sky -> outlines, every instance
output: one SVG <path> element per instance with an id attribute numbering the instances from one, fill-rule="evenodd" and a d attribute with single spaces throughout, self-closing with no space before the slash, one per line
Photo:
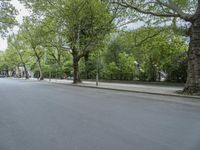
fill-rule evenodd
<path id="1" fill-rule="evenodd" d="M 22 21 L 24 16 L 28 16 L 30 14 L 28 10 L 26 10 L 22 4 L 20 4 L 18 0 L 11 0 L 11 2 L 19 12 L 19 14 L 16 19 L 18 19 L 16 20 L 20 23 L 22 23 Z M 6 37 L 5 39 L 2 39 L 0 36 L 0 49 L 1 51 L 5 51 L 5 50 L 7 47 L 7 41 Z M 12 32 L 17 33 L 18 29 L 18 27 L 15 27 L 12 29 L 13 30 L 9 32 L 14 33 Z"/>

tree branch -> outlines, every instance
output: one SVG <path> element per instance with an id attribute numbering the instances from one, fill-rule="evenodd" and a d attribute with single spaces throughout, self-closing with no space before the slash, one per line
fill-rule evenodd
<path id="1" fill-rule="evenodd" d="M 173 13 L 163 11 L 165 12 L 163 13 L 155 12 L 147 10 L 144 10 L 140 8 L 132 3 L 131 4 L 125 1 L 120 2 L 118 1 L 111 2 L 118 5 L 119 5 L 123 7 L 132 9 L 138 12 L 143 14 L 156 16 L 159 17 L 166 17 L 170 18 L 174 17 L 178 17 L 186 21 L 190 21 L 191 22 L 193 15 L 190 15 L 183 12 L 180 7 L 177 7 L 179 6 L 175 4 L 172 0 L 168 0 L 168 3 L 164 2 L 160 0 L 156 0 L 157 4 L 161 6 L 159 7 L 163 7 L 163 6 L 173 11 Z"/>
<path id="2" fill-rule="evenodd" d="M 172 1 L 173 0 L 168 0 L 168 3 L 165 3 L 160 0 L 156 0 L 158 3 L 172 10 L 181 16 L 179 17 L 187 21 L 189 21 L 191 20 L 192 15 L 187 14 L 182 11 L 180 7 L 177 7 L 179 6 Z"/>
<path id="3" fill-rule="evenodd" d="M 180 15 L 178 14 L 166 14 L 162 13 L 164 14 L 160 13 L 156 13 L 151 11 L 147 11 L 143 10 L 138 7 L 123 1 L 124 2 L 114 2 L 116 1 L 112 2 L 113 3 L 119 5 L 123 7 L 132 9 L 140 13 L 147 14 L 147 15 L 151 15 L 159 17 L 180 17 Z"/>

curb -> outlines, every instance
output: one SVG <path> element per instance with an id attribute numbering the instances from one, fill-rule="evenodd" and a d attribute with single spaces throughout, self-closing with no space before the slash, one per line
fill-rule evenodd
<path id="1" fill-rule="evenodd" d="M 200 100 L 200 96 L 183 95 L 179 94 L 171 93 L 173 94 L 167 93 L 168 94 L 162 93 L 151 92 L 141 91 L 133 90 L 123 89 L 119 89 L 106 87 L 94 86 L 88 85 L 74 84 L 70 84 L 55 82 L 44 80 L 43 79 L 42 82 L 44 82 L 54 84 L 60 84 L 70 86 L 84 87 L 89 88 L 102 89 L 115 91 L 119 91 L 133 93 L 139 93 L 154 95 L 167 96 L 172 97 L 185 98 L 189 98 L 196 99 Z M 41 82 L 41 81 L 35 80 L 33 80 L 29 79 L 32 81 Z"/>
<path id="2" fill-rule="evenodd" d="M 189 98 L 196 99 L 200 100 L 200 97 L 198 96 L 183 95 L 179 94 L 171 94 L 167 93 L 169 94 L 161 93 L 152 92 L 140 91 L 134 90 L 118 89 L 113 88 L 99 87 L 94 86 L 82 85 L 73 85 L 71 86 L 85 87 L 89 88 L 102 89 L 116 91 L 128 92 L 131 93 L 131 92 L 134 93 L 149 94 L 153 95 L 168 96 L 172 97 L 185 98 Z M 59 84 L 61 83 L 56 83 Z"/>

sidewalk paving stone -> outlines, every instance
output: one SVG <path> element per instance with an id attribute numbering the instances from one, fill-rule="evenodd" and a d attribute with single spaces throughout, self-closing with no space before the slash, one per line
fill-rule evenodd
<path id="1" fill-rule="evenodd" d="M 92 88 L 96 88 L 112 90 L 122 91 L 133 92 L 150 94 L 154 94 L 168 96 L 184 97 L 189 98 L 193 98 L 200 99 L 200 96 L 194 96 L 177 94 L 177 93 L 175 92 L 180 91 L 184 88 L 180 86 L 175 86 L 157 85 L 135 84 L 117 83 L 99 82 L 99 84 L 100 85 L 96 86 L 96 82 L 90 81 L 83 81 L 82 83 L 76 84 L 73 86 L 87 87 Z M 44 81 L 61 84 L 72 85 L 73 81 L 71 80 L 65 80 L 55 79 L 51 79 L 51 82 L 49 79 L 45 79 Z"/>

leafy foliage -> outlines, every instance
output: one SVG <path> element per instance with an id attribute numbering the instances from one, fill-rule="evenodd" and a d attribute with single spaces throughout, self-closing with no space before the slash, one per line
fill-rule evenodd
<path id="1" fill-rule="evenodd" d="M 185 38 L 174 28 L 180 27 L 177 24 L 178 11 L 173 11 L 173 9 L 166 6 L 162 7 L 161 0 L 145 1 L 136 0 L 132 1 L 126 1 L 112 5 L 105 1 L 89 0 L 25 0 L 19 0 L 34 12 L 32 16 L 25 18 L 23 23 L 20 27 L 18 35 L 9 38 L 9 46 L 5 54 L 1 55 L 2 62 L 0 66 L 13 71 L 19 64 L 24 64 L 35 73 L 35 77 L 41 76 L 41 78 L 50 76 L 62 78 L 68 76 L 74 76 L 74 82 L 78 82 L 80 78 L 94 79 L 98 70 L 102 79 L 160 81 L 163 75 L 169 81 L 186 81 L 186 57 L 188 45 Z M 148 24 L 135 30 L 122 30 L 116 27 L 120 21 L 125 22 L 128 16 L 128 21 L 144 21 Z M 190 8 L 190 14 L 195 13 L 197 1 L 190 5 L 192 1 L 186 1 L 174 0 L 173 4 L 182 9 L 183 14 L 188 13 Z M 171 4 L 167 0 L 162 3 Z M 115 15 L 114 11 L 120 13 Z M 149 25 L 153 22 L 153 27 Z M 145 11 L 143 14 L 140 10 Z M 12 58 L 16 56 L 16 60 Z"/>
<path id="2" fill-rule="evenodd" d="M 0 30 L 1 36 L 5 36 L 8 31 L 8 29 L 14 27 L 12 26 L 16 25 L 16 21 L 15 17 L 17 13 L 16 9 L 10 4 L 10 0 L 2 0 L 4 1 L 0 1 Z"/>

